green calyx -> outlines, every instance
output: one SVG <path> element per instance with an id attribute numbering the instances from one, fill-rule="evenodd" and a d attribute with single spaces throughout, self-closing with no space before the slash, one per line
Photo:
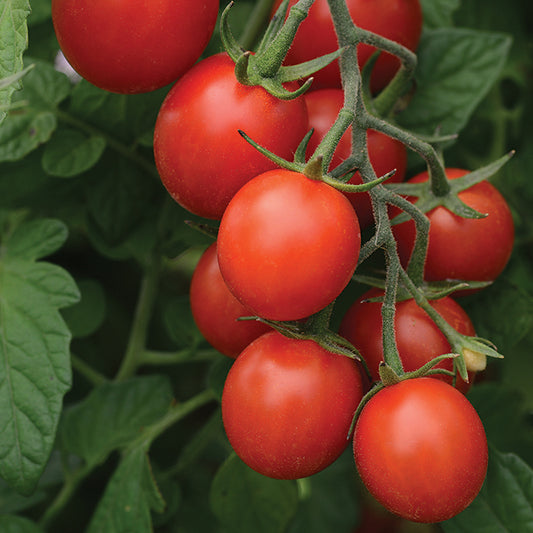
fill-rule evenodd
<path id="1" fill-rule="evenodd" d="M 340 49 L 334 52 L 301 64 L 288 66 L 282 66 L 283 62 L 300 24 L 305 19 L 314 0 L 301 0 L 291 8 L 287 18 L 288 0 L 284 0 L 271 21 L 255 53 L 244 50 L 238 43 L 231 31 L 228 20 L 229 13 L 234 2 L 229 3 L 221 15 L 220 26 L 222 43 L 226 51 L 235 63 L 235 74 L 238 81 L 244 85 L 255 86 L 261 86 L 271 94 L 279 99 L 288 100 L 296 98 L 307 91 L 313 81 L 312 74 L 323 68 L 336 59 L 343 53 L 344 49 Z M 303 84 L 296 89 L 290 90 L 285 87 L 286 83 L 307 78 Z"/>

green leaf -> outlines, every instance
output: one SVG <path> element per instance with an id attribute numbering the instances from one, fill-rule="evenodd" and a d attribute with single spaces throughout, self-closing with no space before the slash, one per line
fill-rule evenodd
<path id="1" fill-rule="evenodd" d="M 3 533 L 44 533 L 44 531 L 36 524 L 28 519 L 17 516 L 11 515 L 2 515 L 0 518 L 0 530 Z"/>
<path id="2" fill-rule="evenodd" d="M 106 296 L 103 287 L 98 281 L 87 279 L 77 282 L 81 295 L 81 300 L 76 304 L 64 310 L 62 314 L 74 338 L 79 338 L 86 337 L 97 331 L 104 321 L 106 314 Z"/>
<path id="3" fill-rule="evenodd" d="M 135 378 L 121 383 L 107 383 L 95 389 L 81 402 L 66 411 L 61 426 L 60 433 L 62 448 L 77 455 L 85 460 L 88 466 L 92 467 L 104 461 L 113 450 L 127 446 L 131 440 L 139 435 L 143 427 L 154 422 L 165 414 L 172 400 L 172 391 L 168 380 L 165 376 L 151 375 Z"/>
<path id="4" fill-rule="evenodd" d="M 30 12 L 29 0 L 0 0 L 0 79 L 10 76 L 19 72 L 23 69 L 23 53 L 28 44 L 27 19 Z M 5 120 L 6 116 L 4 109 L 8 108 L 10 104 L 12 96 L 17 87 L 16 85 L 12 85 L 0 89 L 0 125 Z"/>
<path id="5" fill-rule="evenodd" d="M 236 455 L 232 455 L 221 467 L 214 478 L 210 494 L 210 500 L 213 511 L 224 527 L 233 533 L 247 533 L 251 531 L 258 533 L 275 533 L 284 531 L 295 512 L 298 504 L 297 488 L 294 482 L 271 479 L 254 471 L 244 464 Z"/>
<path id="6" fill-rule="evenodd" d="M 335 463 L 307 480 L 310 485 L 310 495 L 301 503 L 287 533 L 322 533 L 326 531 L 350 531 L 357 522 L 357 500 L 352 450 L 348 450 Z"/>
<path id="7" fill-rule="evenodd" d="M 22 102 L 23 106 L 10 112 L 0 130 L 0 161 L 13 161 L 21 159 L 40 145 L 49 140 L 57 125 L 56 113 L 58 104 L 67 97 L 70 91 L 70 83 L 65 75 L 57 72 L 51 65 L 41 62 L 36 62 L 35 67 L 25 76 L 23 90 L 16 94 L 12 101 Z"/>
<path id="8" fill-rule="evenodd" d="M 533 471 L 517 456 L 513 454 L 503 454 L 492 448 L 489 454 L 489 464 L 487 476 L 485 483 L 479 495 L 467 509 L 452 519 L 442 523 L 441 526 L 445 533 L 522 533 L 533 530 Z"/>
<path id="9" fill-rule="evenodd" d="M 36 260 L 53 252 L 63 244 L 66 236 L 66 228 L 61 222 L 52 220 L 26 222 L 6 235 L 0 237 L 0 424 L 2 431 L 0 446 L 0 474 L 10 485 L 21 493 L 28 494 L 33 490 L 48 460 L 54 441 L 64 394 L 71 386 L 71 374 L 69 345 L 71 336 L 59 312 L 59 308 L 71 305 L 79 299 L 79 293 L 70 275 L 58 266 Z"/>
<path id="10" fill-rule="evenodd" d="M 448 26 L 452 26 L 453 24 L 452 16 L 455 11 L 460 5 L 460 0 L 421 0 L 421 5 L 422 5 L 424 25 L 430 28 L 434 28 Z"/>
<path id="11" fill-rule="evenodd" d="M 106 147 L 106 141 L 102 136 L 94 135 L 89 136 L 78 130 L 67 128 L 61 128 L 54 135 L 45 148 L 42 161 L 43 168 L 49 174 L 60 177 L 70 177 L 78 175 L 92 167 L 97 163 Z"/>
<path id="12" fill-rule="evenodd" d="M 441 135 L 458 133 L 465 126 L 473 112 L 495 82 L 505 63 L 511 43 L 510 37 L 502 34 L 455 28 L 442 28 L 424 32 L 419 48 L 419 63 L 416 73 L 417 88 L 406 111 L 399 116 L 399 121 L 403 127 L 423 134 L 432 135 L 438 128 Z"/>
<path id="13" fill-rule="evenodd" d="M 149 533 L 153 531 L 150 512 L 151 509 L 161 513 L 166 505 L 153 478 L 148 457 L 142 449 L 137 448 L 124 456 L 109 482 L 90 523 L 87 533 Z"/>

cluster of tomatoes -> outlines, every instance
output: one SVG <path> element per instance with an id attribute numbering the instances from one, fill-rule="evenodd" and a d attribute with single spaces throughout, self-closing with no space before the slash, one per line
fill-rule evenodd
<path id="1" fill-rule="evenodd" d="M 155 127 L 154 144 L 155 161 L 164 186 L 178 203 L 194 214 L 220 222 L 217 240 L 204 252 L 193 275 L 190 291 L 191 308 L 199 329 L 216 349 L 235 360 L 225 382 L 222 404 L 224 426 L 231 445 L 246 464 L 266 476 L 283 479 L 303 478 L 318 472 L 336 460 L 348 444 L 354 414 L 369 386 L 355 359 L 329 351 L 314 340 L 288 337 L 266 324 L 267 320 L 304 324 L 309 317 L 325 309 L 344 291 L 356 270 L 361 244 L 361 229 L 374 223 L 369 193 L 345 194 L 325 183 L 279 167 L 243 140 L 240 131 L 281 158 L 290 160 L 309 129 L 315 128 L 307 148 L 310 155 L 337 117 L 343 101 L 337 62 L 317 73 L 313 90 L 293 100 L 279 100 L 260 87 L 241 85 L 235 78 L 233 61 L 224 52 L 196 62 L 210 38 L 218 12 L 218 0 L 201 0 L 191 10 L 188 2 L 168 0 L 155 9 L 137 0 L 110 3 L 106 0 L 52 0 L 53 18 L 61 48 L 76 70 L 95 85 L 111 91 L 133 93 L 152 90 L 178 79 L 161 107 Z M 413 521 L 434 522 L 446 520 L 464 509 L 478 493 L 485 477 L 488 457 L 486 437 L 480 419 L 464 394 L 470 384 L 441 375 L 404 380 L 382 389 L 365 404 L 357 420 L 352 438 L 356 466 L 366 487 L 388 509 Z M 513 223 L 507 203 L 493 186 L 483 181 L 458 194 L 462 201 L 488 216 L 482 219 L 464 219 L 439 206 L 427 214 L 431 224 L 424 279 L 494 280 L 507 263 L 513 243 Z M 397 348 L 405 371 L 416 370 L 435 357 L 452 351 L 449 342 L 433 321 L 412 299 L 396 303 L 395 323 Z M 415 50 L 423 20 L 418 0 L 361 2 L 346 1 L 355 23 Z M 340 334 L 354 345 L 366 363 L 372 380 L 379 380 L 378 367 L 383 358 L 381 302 L 368 299 L 381 293 L 372 289 L 352 305 L 341 323 Z M 335 50 L 336 41 L 327 0 L 316 0 L 295 38 L 286 62 L 298 63 Z M 378 177 L 396 169 L 393 180 L 404 180 L 407 162 L 404 144 L 371 129 L 367 133 L 369 157 Z M 446 296 L 430 303 L 457 332 L 474 336 L 471 320 L 456 300 Z M 389 82 L 399 66 L 396 58 L 382 53 L 373 69 L 371 88 L 377 92 Z M 393 227 L 402 263 L 406 266 L 414 244 L 415 230 L 412 220 Z M 121 33 L 112 27 L 119 19 L 126 29 L 143 12 L 141 47 L 125 46 Z M 337 145 L 332 168 L 348 157 L 352 148 L 349 130 Z M 359 58 L 361 66 L 373 52 L 368 45 L 360 45 Z M 467 173 L 458 169 L 447 169 L 450 180 Z M 412 183 L 429 179 L 426 173 L 411 179 Z M 96 63 L 108 53 L 106 68 Z M 356 173 L 351 181 L 358 184 L 362 178 Z M 238 319 L 259 316 L 265 321 Z M 449 359 L 441 367 L 453 370 Z M 156 29 L 157 38 L 145 37 Z"/>

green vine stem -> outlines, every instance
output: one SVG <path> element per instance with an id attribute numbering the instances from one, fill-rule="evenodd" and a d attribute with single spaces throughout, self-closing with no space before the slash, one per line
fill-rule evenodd
<path id="1" fill-rule="evenodd" d="M 135 373 L 145 350 L 145 346 L 150 322 L 158 290 L 161 262 L 159 255 L 154 253 L 150 262 L 148 262 L 142 283 L 133 321 L 130 332 L 130 336 L 125 354 L 118 372 L 115 378 L 116 381 L 121 381 L 130 377 Z"/>
<path id="2" fill-rule="evenodd" d="M 264 27 L 266 22 L 269 18 L 270 12 L 273 6 L 274 0 L 258 0 L 251 14 L 247 20 L 247 23 L 239 39 L 239 43 L 244 50 L 251 50 L 258 40 Z"/>
<path id="3" fill-rule="evenodd" d="M 108 378 L 99 372 L 94 369 L 89 365 L 82 359 L 74 354 L 71 354 L 71 362 L 73 369 L 80 373 L 88 382 L 94 386 L 98 386 L 108 381 Z"/>

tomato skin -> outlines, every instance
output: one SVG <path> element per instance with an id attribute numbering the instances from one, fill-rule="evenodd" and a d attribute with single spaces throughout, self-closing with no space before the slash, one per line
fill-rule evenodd
<path id="1" fill-rule="evenodd" d="M 452 213 L 441 205 L 426 213 L 430 221 L 429 244 L 424 274 L 425 280 L 432 281 L 451 279 L 478 281 L 493 281 L 500 275 L 507 263 L 512 251 L 514 240 L 514 226 L 511 212 L 504 198 L 490 182 L 483 181 L 459 193 L 458 197 L 466 204 L 482 213 L 488 213 L 487 217 L 480 219 L 466 219 Z M 413 220 L 392 227 L 398 246 L 398 250 L 402 264 L 407 265 L 415 239 L 415 228 Z M 449 167 L 446 172 L 448 178 L 456 179 L 469 171 Z M 426 171 L 409 180 L 408 183 L 418 183 L 429 180 Z"/>
<path id="2" fill-rule="evenodd" d="M 395 325 L 395 337 L 402 365 L 406 372 L 414 371 L 436 357 L 452 352 L 449 342 L 427 313 L 412 299 L 396 302 Z M 364 301 L 370 298 L 383 295 L 383 290 L 372 289 L 364 294 L 348 309 L 341 322 L 339 333 L 358 349 L 367 365 L 373 379 L 379 381 L 379 365 L 383 360 L 383 328 L 381 311 L 383 303 Z M 440 299 L 430 301 L 431 306 L 455 329 L 463 335 L 475 336 L 474 327 L 469 317 L 461 306 L 452 297 L 444 297 Z M 457 376 L 456 387 L 462 392 L 467 392 L 475 375 L 471 373 L 469 384 Z M 453 363 L 451 359 L 439 363 L 436 368 L 442 368 L 453 371 Z M 452 376 L 436 375 L 432 377 L 452 384 L 453 380 Z"/>
<path id="3" fill-rule="evenodd" d="M 242 130 L 258 143 L 284 158 L 292 161 L 294 152 L 307 131 L 307 111 L 303 97 L 285 102 L 270 95 L 262 88 L 241 85 L 235 78 L 233 62 L 227 54 L 217 54 L 201 61 L 176 83 L 167 96 L 161 108 L 156 122 L 154 138 L 154 151 L 157 167 L 163 184 L 174 199 L 187 210 L 206 218 L 220 219 L 228 203 L 242 185 L 258 174 L 273 169 L 277 166 L 245 141 L 237 131 Z"/>
<path id="4" fill-rule="evenodd" d="M 216 248 L 216 243 L 212 243 L 203 253 L 195 269 L 191 280 L 190 291 L 190 304 L 194 319 L 201 333 L 212 346 L 225 355 L 233 358 L 237 357 L 244 348 L 258 337 L 270 330 L 270 327 L 263 323 L 256 321 L 240 321 L 239 318 L 253 315 L 231 293 L 224 282 L 218 264 Z"/>
<path id="5" fill-rule="evenodd" d="M 219 0 L 198 0 L 192 10 L 190 2 L 180 0 L 52 0 L 52 17 L 58 42 L 67 60 L 80 75 L 98 87 L 115 93 L 139 93 L 151 91 L 173 82 L 189 69 L 200 56 L 212 35 L 218 14 Z"/>
<path id="6" fill-rule="evenodd" d="M 422 12 L 419 0 L 347 0 L 347 6 L 354 23 L 360 27 L 402 44 L 412 51 L 416 50 L 419 42 L 422 28 Z M 287 56 L 286 64 L 296 64 L 333 52 L 339 48 L 327 0 L 316 0 L 310 9 L 307 17 L 300 26 Z M 385 87 L 393 77 L 400 65 L 399 60 L 388 53 L 382 53 L 375 64 L 371 77 L 371 91 L 377 92 Z M 340 72 L 337 60 L 314 74 L 313 89 L 341 87 Z M 357 48 L 359 67 L 364 66 L 376 48 L 361 43 Z M 277 9 L 282 0 L 277 0 L 273 8 Z M 290 0 L 289 7 L 293 6 L 297 0 Z"/>
<path id="7" fill-rule="evenodd" d="M 259 175 L 240 189 L 228 206 L 220 224 L 218 239 L 218 257 L 221 273 L 231 292 L 256 315 L 273 320 L 299 320 L 319 311 L 328 305 L 339 295 L 349 282 L 357 264 L 361 239 L 357 218 L 352 206 L 342 193 L 322 182 L 312 180 L 299 173 L 278 169 Z"/>
<path id="8" fill-rule="evenodd" d="M 310 157 L 334 122 L 343 105 L 344 97 L 342 89 L 323 89 L 307 92 L 304 96 L 307 106 L 310 127 L 315 129 L 308 145 L 307 153 Z M 407 152 L 405 147 L 402 143 L 375 130 L 367 130 L 367 147 L 369 158 L 377 176 L 380 177 L 396 168 L 396 172 L 387 182 L 402 182 L 405 176 L 407 165 Z M 357 214 L 361 228 L 366 228 L 374 222 L 370 194 L 366 193 L 344 193 L 352 204 Z M 351 133 L 352 129 L 350 126 L 341 138 L 330 164 L 330 168 L 334 168 L 348 158 L 351 153 Z M 362 178 L 357 171 L 348 183 L 357 184 L 362 183 Z"/>
<path id="9" fill-rule="evenodd" d="M 247 347 L 235 361 L 226 379 L 222 399 L 222 414 L 225 430 L 233 449 L 248 466 L 266 476 L 279 479 L 295 479 L 312 475 L 330 465 L 347 448 L 349 430 L 354 412 L 362 396 L 361 377 L 354 360 L 344 356 L 328 352 L 313 341 L 290 339 L 277 332 L 271 332 L 262 336 Z"/>
<path id="10" fill-rule="evenodd" d="M 477 413 L 466 397 L 449 385 L 441 381 L 429 378 L 419 378 L 404 381 L 381 390 L 365 405 L 356 424 L 353 446 L 355 462 L 361 478 L 372 495 L 390 511 L 415 522 L 433 523 L 449 519 L 465 509 L 473 500 L 481 488 L 486 474 L 488 459 L 488 449 L 484 428 Z"/>

